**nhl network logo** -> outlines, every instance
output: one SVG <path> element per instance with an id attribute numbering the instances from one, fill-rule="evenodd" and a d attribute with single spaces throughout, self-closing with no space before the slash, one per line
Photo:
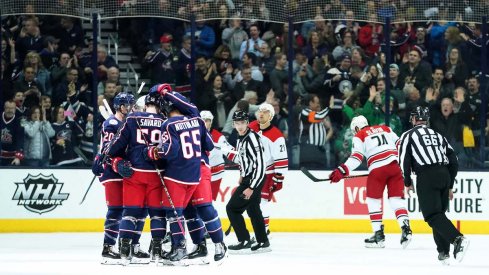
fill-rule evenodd
<path id="1" fill-rule="evenodd" d="M 57 178 L 55 178 L 53 174 L 47 176 L 40 174 L 36 175 L 36 176 L 29 174 L 21 183 L 15 183 L 17 186 L 16 190 L 12 199 L 18 201 L 17 205 L 23 205 L 28 210 L 35 213 L 42 214 L 54 210 L 57 206 L 62 205 L 62 202 L 68 199 L 69 195 L 68 193 L 61 193 L 61 189 L 63 188 L 63 183 L 59 182 Z"/>

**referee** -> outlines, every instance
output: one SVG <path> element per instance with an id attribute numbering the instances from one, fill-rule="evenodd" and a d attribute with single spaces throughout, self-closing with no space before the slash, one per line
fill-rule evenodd
<path id="1" fill-rule="evenodd" d="M 408 192 L 415 190 L 410 176 L 412 171 L 417 175 L 416 186 L 420 207 L 425 221 L 432 227 L 434 239 L 439 253 L 438 258 L 443 264 L 448 264 L 450 243 L 454 245 L 454 257 L 458 262 L 462 261 L 470 241 L 464 237 L 455 227 L 445 214 L 448 207 L 449 200 L 453 199 L 453 187 L 458 168 L 458 160 L 453 149 L 444 137 L 427 126 L 429 118 L 429 111 L 427 107 L 418 106 L 411 112 L 410 121 L 414 127 L 401 135 L 399 149 L 399 162 L 404 178 L 404 182 Z"/>
<path id="2" fill-rule="evenodd" d="M 264 148 L 259 135 L 251 130 L 248 126 L 249 122 L 248 114 L 243 111 L 236 111 L 233 116 L 233 124 L 238 133 L 237 152 L 234 161 L 240 165 L 240 176 L 239 185 L 231 197 L 226 207 L 227 214 L 231 224 L 235 231 L 239 243 L 228 247 L 229 250 L 238 253 L 250 250 L 254 252 L 266 252 L 271 251 L 269 241 L 267 237 L 262 212 L 260 207 L 262 187 L 265 181 L 265 172 L 266 168 L 265 161 Z M 246 209 L 250 219 L 256 236 L 257 244 L 253 245 L 250 239 L 250 235 L 246 227 L 243 214 Z"/>

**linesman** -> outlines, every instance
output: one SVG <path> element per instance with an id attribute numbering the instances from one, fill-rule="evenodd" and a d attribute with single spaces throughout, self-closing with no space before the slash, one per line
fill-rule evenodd
<path id="1" fill-rule="evenodd" d="M 413 171 L 417 175 L 416 186 L 419 203 L 425 221 L 432 227 L 434 239 L 439 253 L 438 260 L 444 264 L 448 264 L 450 243 L 454 245 L 453 257 L 458 261 L 462 261 L 468 247 L 469 241 L 455 227 L 445 214 L 448 208 L 449 200 L 453 199 L 453 187 L 458 168 L 458 160 L 453 149 L 444 137 L 427 126 L 429 118 L 429 111 L 427 107 L 418 106 L 410 113 L 410 121 L 414 127 L 401 136 L 399 147 L 399 163 L 402 171 L 407 192 L 414 191 L 414 187 L 410 176 Z"/>

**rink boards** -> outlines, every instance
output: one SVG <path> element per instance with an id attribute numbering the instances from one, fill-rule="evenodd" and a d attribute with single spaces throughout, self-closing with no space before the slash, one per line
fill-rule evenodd
<path id="1" fill-rule="evenodd" d="M 84 202 L 80 204 L 93 176 L 90 170 L 66 170 L 2 169 L 0 179 L 0 232 L 93 232 L 102 231 L 106 209 L 103 187 L 96 178 Z M 371 231 L 365 199 L 365 177 L 351 179 L 335 184 L 324 182 L 312 182 L 299 171 L 289 171 L 285 178 L 283 190 L 277 193 L 270 205 L 271 230 L 279 232 L 367 232 Z M 489 172 L 459 172 L 454 188 L 455 198 L 451 201 L 448 216 L 465 234 L 489 234 Z M 226 217 L 225 206 L 236 186 L 239 175 L 237 171 L 225 171 L 219 195 L 215 205 L 223 222 L 223 227 L 227 228 L 228 222 Z M 407 200 L 413 231 L 420 233 L 429 233 L 430 229 L 423 220 L 415 194 Z M 398 232 L 399 228 L 385 195 L 383 203 L 386 232 Z M 318 178 L 326 178 L 330 171 L 313 171 Z M 366 174 L 364 170 L 357 174 Z"/>

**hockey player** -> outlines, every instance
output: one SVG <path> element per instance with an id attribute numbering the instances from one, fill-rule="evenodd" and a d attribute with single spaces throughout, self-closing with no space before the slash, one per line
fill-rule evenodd
<path id="1" fill-rule="evenodd" d="M 240 165 L 240 174 L 239 185 L 226 206 L 226 210 L 230 221 L 235 231 L 239 243 L 235 245 L 230 245 L 228 250 L 240 253 L 251 249 L 251 252 L 266 252 L 271 251 L 269 241 L 266 232 L 260 207 L 261 195 L 261 191 L 265 181 L 265 172 L 266 166 L 263 145 L 258 134 L 249 129 L 248 114 L 243 111 L 238 111 L 233 114 L 233 124 L 239 135 L 237 146 L 236 162 Z M 258 244 L 253 246 L 242 214 L 246 210 L 251 220 Z"/>
<path id="2" fill-rule="evenodd" d="M 161 128 L 164 118 L 160 113 L 160 94 L 153 93 L 146 96 L 145 101 L 146 111 L 129 114 L 120 131 L 114 138 L 112 146 L 106 150 L 106 155 L 112 159 L 112 169 L 123 177 L 123 212 L 120 227 L 120 252 L 123 264 L 127 264 L 133 257 L 135 252 L 132 244 L 134 237 L 139 232 L 138 223 L 146 218 L 145 208 L 147 208 L 151 219 L 152 251 L 154 257 L 160 257 L 162 248 L 162 240 L 165 234 L 166 214 L 161 207 L 162 183 L 158 174 L 159 170 L 164 165 L 140 158 L 147 147 L 155 144 L 159 141 L 161 134 Z M 127 160 L 117 157 L 127 150 Z"/>
<path id="3" fill-rule="evenodd" d="M 261 193 L 262 202 L 260 202 L 267 234 L 269 234 L 269 207 L 274 193 L 282 189 L 282 187 L 284 176 L 288 169 L 288 158 L 285 138 L 279 129 L 271 124 L 275 111 L 272 105 L 268 103 L 262 103 L 259 108 L 256 116 L 257 120 L 250 123 L 249 126 L 252 130 L 259 134 L 264 147 L 266 163 L 265 180 Z"/>
<path id="4" fill-rule="evenodd" d="M 105 189 L 105 194 L 108 210 L 106 215 L 105 226 L 104 242 L 102 254 L 102 264 L 120 264 L 120 257 L 119 253 L 115 252 L 113 247 L 115 246 L 119 231 L 119 226 L 121 221 L 123 209 L 123 199 L 122 192 L 123 188 L 122 181 L 122 176 L 114 171 L 111 166 L 102 164 L 103 156 L 100 154 L 96 156 L 92 169 L 95 175 L 99 176 L 99 180 L 103 185 Z M 105 120 L 102 126 L 101 137 L 101 151 L 105 150 L 111 145 L 109 145 L 116 135 L 120 125 L 131 109 L 135 102 L 134 96 L 129 93 L 120 93 L 115 96 L 113 104 L 116 113 Z M 139 249 L 139 240 L 140 234 L 134 234 L 133 244 L 134 258 L 134 262 L 145 263 L 149 261 L 149 255 L 143 251 Z M 138 232 L 142 231 L 144 224 L 144 218 L 137 221 Z"/>
<path id="5" fill-rule="evenodd" d="M 183 213 L 186 219 L 189 232 L 196 247 L 194 251 L 188 254 L 188 259 L 200 259 L 206 264 L 207 249 L 205 241 L 203 228 L 205 227 L 215 245 L 214 261 L 220 263 L 226 257 L 227 249 L 223 241 L 222 227 L 217 212 L 212 204 L 211 181 L 211 172 L 206 151 L 211 151 L 214 147 L 210 136 L 205 127 L 204 121 L 199 117 L 197 108 L 179 93 L 171 92 L 171 87 L 165 84 L 155 86 L 152 90 L 158 90 L 167 102 L 167 113 L 169 118 L 163 131 L 163 143 L 158 153 L 157 148 L 150 148 L 148 156 L 153 159 L 161 157 L 166 158 L 168 162 L 167 172 L 165 176 L 165 184 L 167 177 L 172 186 L 173 182 L 188 183 L 192 180 L 191 175 L 197 159 L 199 157 L 200 169 L 200 179 L 195 189 L 188 187 L 187 194 L 191 200 L 184 205 L 185 209 Z M 169 261 L 179 261 L 185 251 L 184 247 L 177 245 L 183 241 L 174 237 L 174 244 L 173 254 L 168 255 Z M 191 143 L 195 147 L 193 157 L 189 155 Z M 179 150 L 178 143 L 170 144 L 176 140 L 181 142 L 184 150 Z M 176 225 L 173 221 L 173 229 L 181 230 L 178 220 Z M 189 135 L 185 130 L 193 124 L 192 130 Z M 169 134 L 166 143 L 171 145 L 165 145 L 165 133 Z M 184 137 L 190 138 L 188 142 Z M 171 223 L 170 228 L 174 233 Z M 172 212 L 168 209 L 167 213 Z M 185 127 L 178 125 L 186 125 Z"/>
<path id="6" fill-rule="evenodd" d="M 369 172 L 366 189 L 367 203 L 371 222 L 374 233 L 372 237 L 365 239 L 365 246 L 368 248 L 377 247 L 384 248 L 385 235 L 382 220 L 383 213 L 381 200 L 386 186 L 388 191 L 388 197 L 391 208 L 394 210 L 397 220 L 402 232 L 400 242 L 403 248 L 406 248 L 411 241 L 412 233 L 409 222 L 408 213 L 406 209 L 404 197 L 404 182 L 398 162 L 398 152 L 396 147 L 396 143 L 399 139 L 392 129 L 385 125 L 369 126 L 366 118 L 362 115 L 353 118 L 350 127 L 354 135 L 352 142 L 352 150 L 351 155 L 344 164 L 342 164 L 328 176 L 332 183 L 338 182 L 361 164 L 363 159 L 366 158 Z"/>
<path id="7" fill-rule="evenodd" d="M 229 156 L 229 158 L 233 158 L 232 153 L 234 149 L 227 141 L 224 135 L 216 129 L 212 128 L 212 124 L 214 116 L 210 111 L 204 110 L 199 113 L 201 117 L 205 122 L 206 127 L 210 134 L 215 145 L 214 149 L 210 151 L 209 156 L 209 163 L 211 167 L 212 179 L 211 177 L 212 199 L 216 201 L 223 175 L 224 171 L 224 156 Z"/>

